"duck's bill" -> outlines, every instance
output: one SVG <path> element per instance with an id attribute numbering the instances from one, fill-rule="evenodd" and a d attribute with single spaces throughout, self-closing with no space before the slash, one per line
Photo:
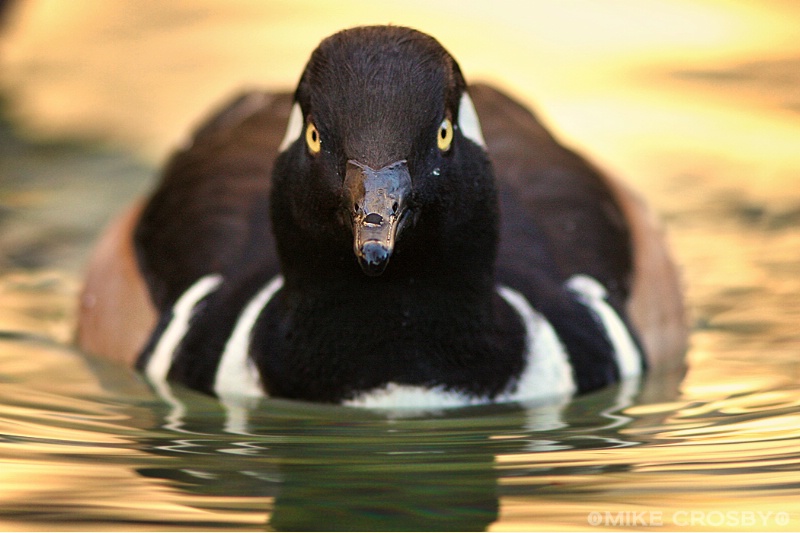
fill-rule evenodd
<path id="1" fill-rule="evenodd" d="M 411 191 L 411 180 L 405 159 L 375 170 L 354 160 L 348 161 L 344 185 L 352 210 L 352 222 L 354 241 L 354 252 L 364 273 L 371 276 L 378 276 L 385 271 L 394 250 L 398 233 Z"/>

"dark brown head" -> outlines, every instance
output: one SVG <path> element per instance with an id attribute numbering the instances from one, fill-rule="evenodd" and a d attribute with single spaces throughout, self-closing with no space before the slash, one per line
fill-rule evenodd
<path id="1" fill-rule="evenodd" d="M 345 233 L 364 273 L 372 276 L 381 275 L 410 228 L 421 225 L 434 232 L 447 220 L 470 217 L 467 213 L 451 211 L 484 204 L 487 194 L 493 201 L 491 172 L 487 162 L 477 118 L 457 63 L 435 39 L 412 29 L 388 26 L 350 28 L 325 39 L 313 53 L 296 90 L 294 107 L 275 172 L 275 197 L 273 215 L 278 233 L 288 217 L 306 242 L 315 241 L 323 249 L 338 242 Z M 303 245 L 287 242 L 281 249 L 281 255 L 295 253 Z M 305 251 L 306 257 L 326 255 L 319 248 Z M 420 239 L 433 244 L 441 238 Z M 317 240 L 328 239 L 324 245 Z"/>

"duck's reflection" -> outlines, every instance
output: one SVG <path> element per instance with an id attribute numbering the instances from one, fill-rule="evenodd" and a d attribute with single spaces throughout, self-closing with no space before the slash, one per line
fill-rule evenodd
<path id="1" fill-rule="evenodd" d="M 413 435 L 401 434 L 384 435 L 379 443 L 341 447 L 321 444 L 310 449 L 299 446 L 288 447 L 281 468 L 284 478 L 275 501 L 269 525 L 278 530 L 482 530 L 497 519 L 499 503 L 492 455 L 475 453 L 475 446 L 468 443 L 436 446 L 412 445 Z M 309 462 L 309 453 L 315 454 L 325 460 Z"/>
<path id="2" fill-rule="evenodd" d="M 413 413 L 407 416 L 275 401 L 224 400 L 218 403 L 182 389 L 157 388 L 166 408 L 161 426 L 165 439 L 152 443 L 152 452 L 177 458 L 177 468 L 141 468 L 140 474 L 174 481 L 196 496 L 190 505 L 212 509 L 220 507 L 220 500 L 264 498 L 269 529 L 286 530 L 483 530 L 498 519 L 504 492 L 520 493 L 516 487 L 505 485 L 512 477 L 540 474 L 543 465 L 498 466 L 497 457 L 576 448 L 593 449 L 636 445 L 620 438 L 619 428 L 636 422 L 622 413 L 626 407 L 648 395 L 647 401 L 669 401 L 676 398 L 681 376 L 652 377 L 657 383 L 626 382 L 596 394 L 593 398 L 525 406 L 515 405 L 472 408 L 433 413 Z M 222 427 L 210 427 L 207 420 L 218 420 Z"/>

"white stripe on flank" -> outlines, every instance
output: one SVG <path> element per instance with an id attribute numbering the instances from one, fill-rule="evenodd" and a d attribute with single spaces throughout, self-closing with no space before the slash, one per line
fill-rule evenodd
<path id="1" fill-rule="evenodd" d="M 566 284 L 567 288 L 576 293 L 582 303 L 593 310 L 598 316 L 608 335 L 613 347 L 621 379 L 640 375 L 642 370 L 642 362 L 641 353 L 634 342 L 628 329 L 616 312 L 606 301 L 607 291 L 598 281 L 588 275 L 575 275 L 568 280 Z"/>
<path id="2" fill-rule="evenodd" d="M 217 369 L 214 385 L 214 392 L 218 395 L 264 396 L 265 392 L 263 388 L 259 372 L 249 356 L 250 342 L 253 328 L 260 314 L 270 301 L 283 285 L 283 276 L 277 275 L 250 300 L 240 315 L 233 331 L 226 344 Z"/>
<path id="3" fill-rule="evenodd" d="M 486 145 L 482 132 L 478 116 L 473 103 L 468 93 L 465 91 L 461 98 L 459 106 L 458 126 L 463 135 L 485 149 Z"/>
<path id="4" fill-rule="evenodd" d="M 189 328 L 189 322 L 197 303 L 216 289 L 222 281 L 222 277 L 217 274 L 212 274 L 203 277 L 196 281 L 187 291 L 183 293 L 173 306 L 171 320 L 159 339 L 145 368 L 145 373 L 152 381 L 165 381 L 172 363 L 175 351 L 186 334 Z"/>
<path id="5" fill-rule="evenodd" d="M 304 119 L 300 105 L 298 103 L 294 103 L 289 116 L 286 133 L 278 149 L 279 152 L 283 152 L 300 137 L 303 131 Z"/>
<path id="6" fill-rule="evenodd" d="M 536 311 L 522 294 L 505 286 L 498 286 L 498 292 L 516 311 L 523 321 L 526 333 L 526 367 L 516 383 L 516 388 L 502 400 L 515 401 L 569 395 L 573 394 L 577 389 L 568 355 L 554 329 L 544 316 Z"/>

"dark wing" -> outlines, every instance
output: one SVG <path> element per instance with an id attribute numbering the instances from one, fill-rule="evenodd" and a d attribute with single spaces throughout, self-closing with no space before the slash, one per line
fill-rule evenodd
<path id="1" fill-rule="evenodd" d="M 477 110 L 497 179 L 500 198 L 501 222 L 498 273 L 501 282 L 511 285 L 534 266 L 555 274 L 559 284 L 578 273 L 587 274 L 602 283 L 610 293 L 609 299 L 621 307 L 629 293 L 632 264 L 631 238 L 624 216 L 612 193 L 606 177 L 575 153 L 559 144 L 530 111 L 501 93 L 487 86 L 477 84 L 469 89 Z"/>
<path id="2" fill-rule="evenodd" d="M 162 312 L 166 311 L 185 290 L 200 277 L 211 273 L 245 275 L 256 270 L 267 276 L 278 273 L 279 267 L 269 213 L 269 199 L 272 169 L 287 123 L 292 101 L 291 95 L 260 92 L 249 92 L 237 98 L 215 114 L 197 129 L 189 146 L 176 152 L 166 166 L 159 185 L 143 211 L 135 236 L 138 261 L 157 308 Z"/>
<path id="3" fill-rule="evenodd" d="M 479 116 L 496 177 L 500 202 L 501 225 L 497 264 L 497 281 L 522 293 L 536 310 L 543 314 L 554 328 L 569 354 L 579 391 L 586 392 L 618 380 L 619 372 L 615 354 L 616 346 L 599 317 L 565 286 L 565 282 L 578 273 L 590 276 L 606 287 L 608 302 L 627 326 L 633 340 L 638 345 L 637 336 L 630 327 L 625 308 L 630 289 L 632 272 L 632 253 L 630 233 L 624 216 L 605 177 L 578 155 L 559 144 L 528 110 L 499 92 L 486 86 L 473 86 L 470 91 Z"/>

